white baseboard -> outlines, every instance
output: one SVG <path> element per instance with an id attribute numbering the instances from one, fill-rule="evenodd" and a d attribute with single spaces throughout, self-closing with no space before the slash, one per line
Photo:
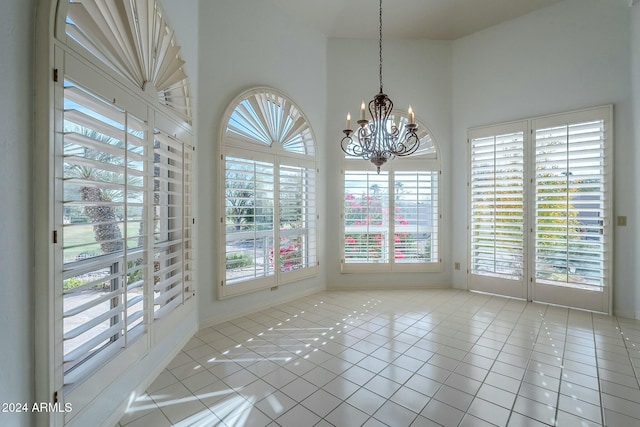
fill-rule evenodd
<path id="1" fill-rule="evenodd" d="M 615 316 L 627 318 L 636 320 L 640 320 L 640 311 L 636 311 L 616 310 L 614 308 L 614 314 Z"/>
<path id="2" fill-rule="evenodd" d="M 450 286 L 442 285 L 424 286 L 426 285 L 395 285 L 391 288 L 388 284 L 374 285 L 339 285 L 335 284 L 327 286 L 327 291 L 377 291 L 410 290 L 442 290 L 457 289 Z"/>

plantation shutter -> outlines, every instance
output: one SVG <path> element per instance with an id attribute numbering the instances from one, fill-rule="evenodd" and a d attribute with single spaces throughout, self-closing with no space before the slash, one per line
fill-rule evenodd
<path id="1" fill-rule="evenodd" d="M 187 122 L 191 122 L 191 102 L 189 82 L 184 70 L 184 61 L 180 55 L 180 49 L 174 37 L 174 32 L 167 24 L 164 13 L 155 0 L 113 2 L 112 0 L 70 0 L 66 6 L 67 18 L 65 29 L 67 36 L 67 43 L 81 47 L 108 67 L 142 90 L 146 90 L 147 85 L 151 85 L 157 94 L 157 102 L 165 105 Z"/>
<path id="2" fill-rule="evenodd" d="M 524 277 L 524 186 L 524 131 L 513 131 L 509 130 L 504 133 L 499 132 L 495 133 L 484 131 L 470 134 L 470 158 L 471 162 L 470 183 L 470 241 L 471 245 L 470 266 L 470 273 L 474 275 L 520 280 Z"/>
<path id="3" fill-rule="evenodd" d="M 143 285 L 145 278 L 144 246 L 145 210 L 148 194 L 144 186 L 145 180 L 146 140 L 147 128 L 145 122 L 110 102 L 106 101 L 70 80 L 64 81 L 63 141 L 61 177 L 63 200 L 62 254 L 63 302 L 63 359 L 65 384 L 74 383 L 105 360 L 108 355 L 125 346 L 134 332 L 139 330 L 144 318 Z"/>
<path id="4" fill-rule="evenodd" d="M 537 282 L 541 283 L 601 291 L 607 284 L 608 247 L 604 224 L 608 219 L 608 195 L 606 191 L 608 176 L 605 167 L 607 157 L 605 151 L 605 119 L 595 120 L 569 116 L 564 123 L 549 123 L 543 119 L 535 122 L 535 272 Z"/>
<path id="5" fill-rule="evenodd" d="M 299 166 L 279 165 L 279 220 L 280 224 L 279 267 L 281 273 L 291 273 L 298 270 L 315 266 L 317 262 L 316 251 L 316 196 L 315 191 L 316 173 L 313 168 Z"/>
<path id="6" fill-rule="evenodd" d="M 156 319 L 164 316 L 190 297 L 192 249 L 190 192 L 191 146 L 157 129 L 154 136 L 153 165 L 154 199 L 153 269 L 154 273 L 154 310 Z"/>
<path id="7" fill-rule="evenodd" d="M 225 212 L 226 246 L 226 270 L 225 281 L 227 285 L 233 285 L 240 282 L 271 277 L 271 282 L 274 274 L 274 201 L 275 170 L 273 162 L 226 156 L 225 161 Z"/>
<path id="8" fill-rule="evenodd" d="M 315 147 L 310 125 L 293 102 L 269 89 L 255 89 L 249 96 L 239 102 L 233 111 L 227 124 L 227 133 L 237 139 L 252 144 L 258 143 L 270 146 L 275 143 L 286 152 L 310 155 L 315 155 Z"/>
<path id="9" fill-rule="evenodd" d="M 438 217 L 438 172 L 403 172 L 394 172 L 393 178 L 394 182 L 394 238 L 393 242 L 394 262 L 399 263 L 409 263 L 438 262 L 438 235 L 437 231 Z"/>
<path id="10" fill-rule="evenodd" d="M 388 172 L 383 171 L 378 174 L 374 171 L 345 171 L 344 176 L 344 250 L 344 264 L 361 263 L 387 263 L 389 259 L 389 177 Z"/>
<path id="11" fill-rule="evenodd" d="M 195 176 L 195 165 L 194 158 L 195 148 L 193 145 L 185 143 L 183 147 L 184 164 L 183 175 L 183 202 L 182 206 L 183 212 L 183 241 L 182 245 L 183 257 L 183 280 L 184 302 L 195 296 L 195 238 L 194 234 L 195 222 L 194 188 Z"/>

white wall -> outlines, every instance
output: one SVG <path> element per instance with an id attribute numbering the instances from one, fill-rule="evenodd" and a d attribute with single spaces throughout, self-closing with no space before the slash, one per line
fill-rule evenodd
<path id="1" fill-rule="evenodd" d="M 308 118 L 317 140 L 320 172 L 318 189 L 321 224 L 324 220 L 324 175 L 330 172 L 325 166 L 326 58 L 326 38 L 283 15 L 280 9 L 276 9 L 272 0 L 261 1 L 238 0 L 232 1 L 201 2 L 200 9 L 199 81 L 197 111 L 198 210 L 197 223 L 199 229 L 198 260 L 198 294 L 201 323 L 206 324 L 233 317 L 307 293 L 323 290 L 325 281 L 324 274 L 309 280 L 281 286 L 277 291 L 262 291 L 218 301 L 216 289 L 220 282 L 225 256 L 218 246 L 219 237 L 220 197 L 218 190 L 220 161 L 218 148 L 222 117 L 229 103 L 244 90 L 254 86 L 270 86 L 284 93 L 299 106 Z M 322 270 L 324 263 L 324 239 L 320 232 L 320 261 Z"/>
<path id="2" fill-rule="evenodd" d="M 33 362 L 34 358 L 33 286 L 32 203 L 32 173 L 33 135 L 32 128 L 33 106 L 33 92 L 32 85 L 33 57 L 34 1 L 14 0 L 5 0 L 0 3 L 0 91 L 0 191 L 2 197 L 2 205 L 0 213 L 0 233 L 3 243 L 0 247 L 0 323 L 0 358 L 2 365 L 0 372 L 0 402 L 34 402 Z M 0 413 L 0 426 L 30 426 L 33 422 L 30 414 Z"/>
<path id="3" fill-rule="evenodd" d="M 379 91 L 378 40 L 338 39 L 333 38 L 329 40 L 328 65 L 327 158 L 330 172 L 327 176 L 327 204 L 333 208 L 328 211 L 327 222 L 327 260 L 326 265 L 328 286 L 334 288 L 381 287 L 397 286 L 414 287 L 450 287 L 450 279 L 450 223 L 448 219 L 451 170 L 445 166 L 441 181 L 440 203 L 444 214 L 441 226 L 442 258 L 445 262 L 443 273 L 340 274 L 341 241 L 340 241 L 342 194 L 343 181 L 340 171 L 343 153 L 339 146 L 347 112 L 357 117 L 361 101 L 369 102 Z M 383 74 L 384 92 L 392 99 L 395 108 L 406 111 L 410 103 L 416 113 L 416 119 L 428 127 L 440 146 L 443 165 L 447 165 L 450 157 L 451 131 L 451 42 L 445 42 L 417 40 L 411 41 L 384 40 L 383 47 Z"/>
<path id="4" fill-rule="evenodd" d="M 467 128 L 612 103 L 615 116 L 615 215 L 632 215 L 634 211 L 634 194 L 638 194 L 633 180 L 627 178 L 634 175 L 632 120 L 630 86 L 630 9 L 627 2 L 616 0 L 567 0 L 554 5 L 455 41 L 453 47 L 453 149 L 451 167 L 460 172 L 453 176 L 452 222 L 457 225 L 453 230 L 453 261 L 461 261 L 464 268 L 453 274 L 454 287 L 466 288 L 467 247 L 466 234 L 467 206 L 466 194 L 467 170 Z M 630 217 L 629 226 L 615 229 L 614 292 L 614 311 L 632 317 L 640 307 L 635 289 L 638 275 L 634 268 L 640 242 L 633 234 L 635 220 Z"/>

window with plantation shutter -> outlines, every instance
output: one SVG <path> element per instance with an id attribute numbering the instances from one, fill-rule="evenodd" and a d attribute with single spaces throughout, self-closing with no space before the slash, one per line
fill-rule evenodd
<path id="1" fill-rule="evenodd" d="M 224 209 L 221 220 L 223 225 L 225 264 L 220 296 L 227 297 L 299 280 L 317 273 L 317 231 L 315 142 L 308 122 L 298 107 L 285 96 L 270 88 L 255 88 L 240 94 L 228 109 L 222 149 Z"/>
<path id="2" fill-rule="evenodd" d="M 141 338 L 153 330 L 154 339 L 160 339 L 170 325 L 158 319 L 185 316 L 176 313 L 193 295 L 193 207 L 192 203 L 193 155 L 190 124 L 191 111 L 188 83 L 173 35 L 156 0 L 138 0 L 117 5 L 105 0 L 59 2 L 65 37 L 55 43 L 52 113 L 54 124 L 51 149 L 53 161 L 51 206 L 54 234 L 59 242 L 54 245 L 55 290 L 52 303 L 56 321 L 51 330 L 54 350 L 51 360 L 55 380 L 48 388 L 64 391 L 64 400 L 83 403 L 96 398 L 86 393 L 99 393 L 105 377 L 117 370 L 122 374 L 124 358 L 139 359 L 153 343 Z"/>
<path id="3" fill-rule="evenodd" d="M 146 141 L 148 131 L 145 122 L 66 79 L 64 87 L 62 191 L 63 227 L 63 346 L 65 381 L 71 383 L 82 377 L 93 364 L 87 363 L 124 346 L 144 320 L 143 284 L 146 276 L 144 256 L 145 210 L 149 194 L 145 186 L 145 163 L 148 152 Z"/>
<path id="4" fill-rule="evenodd" d="M 419 124 L 420 149 L 413 155 L 387 163 L 379 173 L 365 160 L 345 157 L 343 175 L 343 238 L 341 271 L 346 273 L 368 271 L 439 271 L 441 266 L 439 236 L 440 211 L 439 192 L 440 165 L 436 143 L 426 126 Z M 407 117 L 395 111 L 390 119 L 401 129 L 407 124 Z"/>
<path id="5" fill-rule="evenodd" d="M 471 250 L 470 270 L 472 274 L 505 278 L 522 279 L 524 275 L 524 200 L 523 196 L 524 182 L 524 130 L 496 135 L 474 137 L 470 139 L 471 149 L 471 168 L 470 191 L 471 224 L 470 228 Z"/>

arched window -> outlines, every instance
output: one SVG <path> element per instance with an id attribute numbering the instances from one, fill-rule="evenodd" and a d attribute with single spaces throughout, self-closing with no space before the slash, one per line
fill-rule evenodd
<path id="1" fill-rule="evenodd" d="M 219 295 L 223 297 L 240 294 L 295 281 L 317 273 L 316 230 L 317 226 L 315 140 L 307 119 L 298 107 L 285 96 L 270 88 L 255 88 L 241 94 L 231 103 L 223 123 L 221 181 L 224 185 L 221 204 L 224 210 L 221 215 L 225 267 Z"/>
<path id="2" fill-rule="evenodd" d="M 59 397 L 73 403 L 78 412 L 118 375 L 122 375 L 130 363 L 148 352 L 150 347 L 169 333 L 170 324 L 159 319 L 174 319 L 193 310 L 193 224 L 192 199 L 193 151 L 189 84 L 174 36 L 156 0 L 129 0 L 118 2 L 103 0 L 71 1 L 58 1 L 58 15 L 54 46 L 52 114 L 55 118 L 49 147 L 52 160 L 51 213 L 54 241 L 54 280 L 51 304 L 56 315 L 52 330 L 54 389 L 65 393 Z M 151 330 L 154 341 L 143 339 Z"/>
<path id="3" fill-rule="evenodd" d="M 440 207 L 439 187 L 441 168 L 437 144 L 427 127 L 418 122 L 419 149 L 413 155 L 392 160 L 386 163 L 379 174 L 371 162 L 345 155 L 343 171 L 344 179 L 343 236 L 341 271 L 347 273 L 351 272 L 422 271 L 441 271 L 439 239 Z M 401 135 L 408 120 L 406 114 L 395 111 L 388 119 L 397 125 Z"/>

